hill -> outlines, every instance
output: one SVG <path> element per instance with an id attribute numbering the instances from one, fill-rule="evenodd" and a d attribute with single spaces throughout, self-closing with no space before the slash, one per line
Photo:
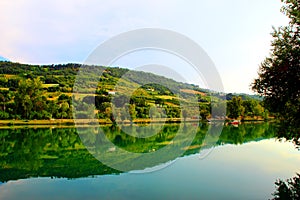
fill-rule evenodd
<path id="1" fill-rule="evenodd" d="M 180 102 L 184 102 L 188 105 L 198 101 L 204 104 L 208 104 L 210 96 L 202 89 L 195 85 L 178 82 L 168 78 L 150 73 L 115 67 L 91 66 L 83 66 L 79 64 L 35 65 L 24 64 L 9 62 L 0 62 L 0 92 L 3 100 L 1 109 L 0 119 L 12 118 L 13 119 L 47 119 L 53 118 L 64 119 L 72 118 L 72 103 L 76 102 L 75 108 L 80 108 L 83 112 L 77 116 L 79 118 L 89 118 L 83 111 L 91 109 L 91 102 L 95 103 L 96 108 L 95 112 L 99 118 L 108 118 L 113 121 L 111 114 L 112 110 L 111 101 L 115 104 L 117 111 L 121 113 L 125 110 L 129 111 L 131 116 L 123 116 L 121 120 L 129 120 L 137 118 L 162 117 L 177 118 L 181 118 Z M 84 75 L 80 83 L 80 88 L 74 95 L 73 90 L 77 75 L 81 67 L 87 70 L 101 70 L 103 75 L 99 76 L 92 72 Z M 31 96 L 31 90 L 41 89 L 41 97 Z M 31 88 L 40 85 L 41 88 Z"/>
<path id="2" fill-rule="evenodd" d="M 222 99 L 227 99 L 229 103 L 241 97 L 241 103 L 232 105 L 228 113 L 238 112 L 235 116 L 244 115 L 244 114 L 253 116 L 256 113 L 262 113 L 262 107 L 257 101 L 257 96 L 230 94 L 226 94 L 203 89 L 196 85 L 180 82 L 161 76 L 153 74 L 148 72 L 136 71 L 123 68 L 98 66 L 84 66 L 76 63 L 49 65 L 34 65 L 15 63 L 7 61 L 0 61 L 0 100 L 2 100 L 0 107 L 0 119 L 72 119 L 74 111 L 76 111 L 76 118 L 85 119 L 91 118 L 91 113 L 95 113 L 99 119 L 106 119 L 112 122 L 116 120 L 129 121 L 133 121 L 139 119 L 153 119 L 168 118 L 177 120 L 182 118 L 187 119 L 196 119 L 200 118 L 205 119 L 211 115 L 211 110 L 215 105 L 211 102 L 218 102 Z M 224 116 L 226 113 L 215 113 L 216 116 Z M 95 70 L 100 70 L 101 73 L 95 73 Z M 80 70 L 80 79 L 78 74 Z M 240 107 L 238 110 L 236 105 Z"/>

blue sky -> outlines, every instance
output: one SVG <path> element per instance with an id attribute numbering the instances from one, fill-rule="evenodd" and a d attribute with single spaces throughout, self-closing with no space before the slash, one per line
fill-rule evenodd
<path id="1" fill-rule="evenodd" d="M 185 35 L 200 45 L 207 53 L 213 61 L 220 74 L 226 92 L 239 92 L 252 93 L 248 86 L 256 76 L 259 65 L 264 58 L 269 55 L 272 26 L 286 25 L 289 21 L 280 11 L 281 4 L 280 0 L 219 0 L 212 1 L 194 0 L 187 1 L 179 0 L 167 0 L 163 1 L 153 0 L 149 1 L 127 0 L 123 1 L 69 0 L 62 1 L 56 0 L 46 1 L 32 0 L 0 0 L 0 21 L 1 27 L 0 36 L 1 40 L 0 55 L 12 61 L 37 64 L 60 63 L 76 62 L 83 63 L 90 53 L 99 45 L 106 40 L 120 33 L 140 28 L 155 28 L 168 29 Z M 196 77 L 191 75 L 185 67 L 177 66 L 176 71 L 188 77 L 188 82 L 200 84 Z M 136 57 L 132 56 L 115 63 L 117 65 L 127 67 L 135 62 Z M 143 57 L 152 57 L 145 52 L 139 56 L 138 63 L 143 64 Z"/>

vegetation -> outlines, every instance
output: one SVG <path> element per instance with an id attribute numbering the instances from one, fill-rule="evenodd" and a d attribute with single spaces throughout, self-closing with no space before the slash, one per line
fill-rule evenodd
<path id="1" fill-rule="evenodd" d="M 258 75 L 252 86 L 253 90 L 264 98 L 242 94 L 221 94 L 202 89 L 195 85 L 177 82 L 167 78 L 144 72 L 130 71 L 126 69 L 106 67 L 99 67 L 103 72 L 102 77 L 96 77 L 99 82 L 94 83 L 95 78 L 87 75 L 83 78 L 87 81 L 82 82 L 82 90 L 72 96 L 75 79 L 81 65 L 77 64 L 41 65 L 32 65 L 0 61 L 0 119 L 40 120 L 45 119 L 72 119 L 75 110 L 76 118 L 83 119 L 92 118 L 91 113 L 96 115 L 99 119 L 106 119 L 112 121 L 132 121 L 136 119 L 184 118 L 184 120 L 191 118 L 197 119 L 218 118 L 225 113 L 211 113 L 211 109 L 215 106 L 212 102 L 225 98 L 227 102 L 227 116 L 231 119 L 268 119 L 270 114 L 279 116 L 283 123 L 283 131 L 278 131 L 277 136 L 292 139 L 299 145 L 300 127 L 300 37 L 300 4 L 298 0 L 281 0 L 285 5 L 281 11 L 290 18 L 289 24 L 278 28 L 274 28 L 271 55 L 261 63 Z M 6 129 L 0 131 L 0 140 L 5 141 L 0 147 L 0 182 L 35 176 L 50 176 L 74 178 L 93 175 L 120 173 L 120 172 L 103 165 L 90 155 L 74 129 Z M 174 138 L 179 126 L 166 126 L 156 135 L 145 139 L 126 135 L 122 130 L 113 126 L 104 128 L 106 135 L 115 145 L 132 152 L 151 152 L 166 146 Z M 217 144 L 240 144 L 249 141 L 272 137 L 276 131 L 271 127 L 267 127 L 270 131 L 265 131 L 266 127 L 252 126 L 246 132 L 245 125 L 237 127 L 226 127 L 219 138 Z M 286 181 L 279 180 L 275 183 L 277 187 L 273 195 L 275 199 L 300 199 L 300 174 Z M 185 155 L 196 153 L 203 147 L 208 147 L 215 136 L 209 136 L 207 143 L 203 144 L 203 139 L 208 129 L 207 124 L 202 124 L 190 147 L 186 147 Z M 91 137 L 81 137 L 93 145 L 99 138 L 96 134 Z M 199 112 L 193 112 L 192 100 L 195 96 Z M 137 127 L 130 126 L 133 134 L 138 132 Z M 90 69 L 95 66 L 83 66 Z M 116 93 L 112 91 L 118 85 Z M 182 101 L 187 107 L 181 106 Z"/>
<path id="2" fill-rule="evenodd" d="M 259 71 L 259 77 L 253 82 L 253 90 L 265 97 L 264 102 L 264 106 L 271 111 L 279 114 L 283 120 L 289 124 L 293 129 L 295 134 L 293 136 L 299 138 L 300 126 L 300 70 L 300 3 L 296 0 L 281 0 L 286 5 L 282 7 L 282 12 L 287 15 L 290 19 L 289 25 L 275 28 L 272 34 L 273 37 L 271 55 L 264 60 L 261 65 Z"/>
<path id="3" fill-rule="evenodd" d="M 297 0 L 281 0 L 284 4 L 282 11 L 290 20 L 289 24 L 278 28 L 274 28 L 271 55 L 264 60 L 261 65 L 259 71 L 259 77 L 253 82 L 253 90 L 264 96 L 264 106 L 271 111 L 278 113 L 283 121 L 282 129 L 278 132 L 277 136 L 287 138 L 288 140 L 293 139 L 295 143 L 299 145 L 300 131 L 300 48 L 300 2 Z M 287 183 L 280 180 L 276 182 L 277 190 L 274 194 L 275 199 L 299 199 L 300 195 L 300 178 L 299 174 L 297 176 L 287 181 Z"/>
<path id="4" fill-rule="evenodd" d="M 277 190 L 273 193 L 274 197 L 273 199 L 276 200 L 296 200 L 300 199 L 300 174 L 296 174 L 298 175 L 294 177 L 290 179 L 289 179 L 285 182 L 281 180 L 276 181 Z"/>
<path id="5" fill-rule="evenodd" d="M 269 111 L 263 107 L 262 102 L 257 100 L 252 99 L 242 100 L 242 97 L 238 96 L 233 96 L 231 100 L 227 101 L 227 116 L 230 118 L 236 119 L 240 117 L 243 120 L 247 119 L 249 116 L 252 120 L 255 116 L 257 120 L 258 116 L 262 119 L 268 119 L 269 117 Z"/>
<path id="6" fill-rule="evenodd" d="M 130 121 L 137 119 L 157 119 L 164 118 L 175 119 L 184 118 L 184 120 L 195 119 L 201 119 L 205 120 L 210 117 L 216 117 L 224 116 L 225 113 L 216 113 L 212 116 L 211 111 L 212 106 L 210 102 L 216 102 L 224 98 L 224 94 L 212 93 L 192 84 L 180 83 L 170 79 L 145 72 L 131 71 L 122 68 L 98 67 L 96 68 L 103 71 L 101 78 L 90 74 L 84 75 L 84 81 L 80 82 L 82 88 L 76 96 L 72 96 L 72 92 L 75 80 L 75 76 L 81 66 L 77 64 L 55 65 L 31 65 L 9 62 L 5 62 L 0 62 L 0 119 L 32 120 L 51 119 L 72 119 L 74 109 L 76 109 L 76 118 L 83 119 L 87 119 L 91 117 L 91 113 L 95 112 L 96 116 L 100 119 L 113 121 L 117 120 Z M 231 118 L 236 118 L 240 117 L 243 119 L 249 117 L 253 119 L 254 116 L 267 117 L 266 112 L 261 106 L 260 100 L 253 96 L 249 96 L 242 94 L 229 94 L 225 97 L 228 99 L 228 106 L 227 115 Z M 195 112 L 193 100 L 198 103 L 199 111 Z M 87 69 L 93 69 L 94 66 L 83 66 Z M 235 104 L 237 99 L 240 104 Z M 99 79 L 98 83 L 94 81 Z"/>

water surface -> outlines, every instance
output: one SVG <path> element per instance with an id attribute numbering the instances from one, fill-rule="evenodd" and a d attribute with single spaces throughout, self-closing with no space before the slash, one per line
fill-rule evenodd
<path id="1" fill-rule="evenodd" d="M 202 123 L 195 138 L 182 156 L 177 158 L 165 157 L 164 161 L 172 164 L 162 169 L 148 173 L 121 172 L 102 164 L 89 153 L 77 133 L 75 128 L 20 128 L 0 129 L 0 199 L 149 199 L 265 199 L 272 198 L 271 194 L 275 189 L 274 181 L 279 178 L 284 179 L 294 176 L 299 171 L 300 161 L 300 153 L 292 143 L 279 141 L 273 137 L 276 129 L 274 124 L 262 123 L 260 124 L 244 124 L 237 127 L 225 126 L 221 135 L 205 135 L 210 125 Z M 147 139 L 135 140 L 131 137 L 125 136 L 121 129 L 114 127 L 105 127 L 105 135 L 118 146 L 133 152 L 147 152 L 162 148 L 170 142 L 178 129 L 178 125 L 169 124 L 157 135 Z M 97 140 L 97 136 L 92 138 L 82 137 L 92 143 Z M 136 127 L 129 127 L 125 128 L 136 131 Z"/>

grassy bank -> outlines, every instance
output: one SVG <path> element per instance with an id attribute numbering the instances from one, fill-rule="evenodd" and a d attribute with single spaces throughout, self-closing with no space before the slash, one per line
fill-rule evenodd
<path id="1" fill-rule="evenodd" d="M 75 123 L 73 119 L 53 119 L 49 120 L 0 120 L 0 126 L 5 126 L 24 125 L 74 125 Z M 185 120 L 182 118 L 169 118 L 167 119 L 136 119 L 132 121 L 135 123 L 165 123 L 163 122 L 170 123 L 179 123 Z M 77 119 L 76 122 L 78 124 L 92 124 L 96 122 L 95 120 L 89 119 Z M 112 121 L 108 119 L 99 119 L 97 120 L 99 124 L 112 124 Z M 118 121 L 118 123 L 130 124 L 131 123 L 128 119 L 123 121 Z M 186 122 L 197 122 L 200 120 L 196 119 L 186 119 Z"/>

